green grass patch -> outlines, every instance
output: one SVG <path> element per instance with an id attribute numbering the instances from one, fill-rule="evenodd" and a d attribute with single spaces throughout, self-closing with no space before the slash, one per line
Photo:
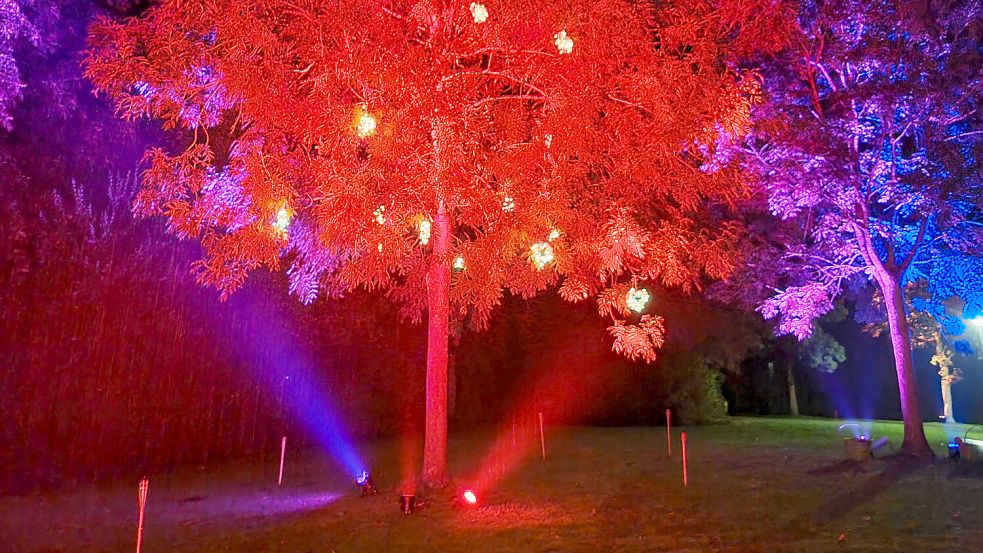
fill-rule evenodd
<path id="1" fill-rule="evenodd" d="M 983 463 L 953 465 L 943 458 L 946 436 L 941 424 L 926 424 L 927 437 L 940 456 L 934 463 L 913 465 L 882 458 L 862 463 L 845 463 L 835 420 L 804 418 L 732 418 L 723 424 L 674 430 L 674 457 L 666 457 L 665 428 L 562 428 L 549 430 L 549 460 L 538 459 L 538 444 L 472 509 L 452 508 L 450 492 L 420 496 L 424 503 L 412 517 L 400 514 L 397 502 L 400 443 L 381 442 L 365 448 L 383 493 L 360 500 L 349 480 L 322 457 L 289 458 L 284 489 L 274 487 L 276 466 L 228 467 L 218 472 L 152 478 L 144 552 L 424 552 L 735 551 L 746 552 L 811 551 L 983 551 Z M 54 495 L 0 499 L 0 530 L 14 551 L 131 551 L 135 519 L 135 482 Z M 452 467 L 463 486 L 479 465 L 494 437 L 489 433 L 475 433 L 452 438 Z M 323 505 L 313 501 L 293 512 L 266 513 L 265 506 L 287 505 L 320 492 L 341 494 Z M 682 487 L 677 431 L 686 430 L 690 457 L 690 486 Z M 876 420 L 869 428 L 875 439 L 886 435 L 895 446 L 901 444 L 901 424 Z M 247 512 L 255 503 L 261 512 Z"/>

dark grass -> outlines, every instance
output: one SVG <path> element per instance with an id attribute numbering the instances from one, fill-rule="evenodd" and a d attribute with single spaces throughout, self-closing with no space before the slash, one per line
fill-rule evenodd
<path id="1" fill-rule="evenodd" d="M 932 464 L 887 458 L 860 463 L 843 462 L 843 444 L 836 438 L 836 422 L 826 419 L 732 418 L 726 424 L 688 428 L 691 484 L 683 488 L 678 457 L 666 459 L 665 428 L 562 428 L 549 431 L 549 459 L 543 463 L 535 450 L 472 510 L 453 508 L 450 492 L 428 493 L 414 516 L 402 516 L 397 505 L 398 443 L 379 443 L 367 448 L 382 494 L 359 500 L 352 485 L 324 459 L 312 455 L 288 465 L 285 489 L 274 487 L 276 466 L 238 466 L 210 472 L 152 478 L 144 552 L 333 552 L 721 551 L 859 551 L 880 552 L 983 551 L 983 464 L 955 466 L 943 458 L 946 437 L 940 424 L 925 426 L 939 457 Z M 0 499 L 0 550 L 50 552 L 133 551 L 136 483 L 128 483 L 50 495 Z M 477 433 L 452 439 L 452 464 L 461 485 L 475 471 L 493 436 Z M 900 442 L 900 423 L 876 422 L 873 437 L 888 436 L 896 447 Z M 264 513 L 285 505 L 299 509 L 292 513 Z"/>

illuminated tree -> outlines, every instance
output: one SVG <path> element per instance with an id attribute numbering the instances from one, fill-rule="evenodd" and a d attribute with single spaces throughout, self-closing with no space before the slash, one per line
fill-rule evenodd
<path id="1" fill-rule="evenodd" d="M 907 318 L 913 348 L 930 348 L 934 350 L 930 363 L 938 368 L 943 409 L 942 419 L 947 423 L 955 423 L 951 386 L 962 378 L 962 370 L 955 365 L 956 353 L 973 354 L 972 340 L 966 334 L 970 330 L 959 313 L 978 312 L 983 296 L 983 276 L 983 259 L 963 258 L 956 268 L 943 260 L 936 264 L 935 270 L 945 268 L 945 274 L 936 274 L 931 280 L 924 278 L 906 285 Z M 879 317 L 877 321 L 866 326 L 875 337 L 887 329 L 883 319 L 883 299 L 878 295 L 873 298 L 872 306 Z"/>
<path id="2" fill-rule="evenodd" d="M 871 282 L 883 297 L 897 372 L 905 430 L 902 453 L 931 455 L 919 414 L 903 285 L 919 278 L 928 278 L 935 305 L 955 294 L 933 287 L 952 286 L 959 274 L 943 268 L 981 255 L 983 179 L 980 173 L 981 138 L 980 3 L 975 1 L 940 4 L 885 0 L 874 2 L 841 1 L 804 3 L 787 52 L 761 64 L 768 77 L 769 101 L 760 114 L 759 132 L 747 145 L 748 160 L 763 179 L 774 215 L 801 223 L 802 243 L 791 243 L 784 257 L 786 281 L 760 308 L 765 317 L 780 317 L 779 329 L 803 339 L 810 334 L 813 320 L 829 311 L 847 285 Z"/>
<path id="3" fill-rule="evenodd" d="M 175 234 L 201 240 L 205 257 L 197 266 L 200 280 L 232 293 L 253 269 L 287 267 L 293 293 L 305 302 L 362 287 L 385 290 L 411 321 L 428 317 L 427 408 L 424 479 L 437 485 L 446 479 L 448 319 L 468 317 L 482 328 L 505 291 L 527 297 L 554 285 L 571 302 L 595 296 L 601 313 L 612 317 L 613 348 L 633 359 L 652 360 L 663 339 L 663 319 L 646 308 L 637 289 L 651 283 L 689 291 L 728 273 L 736 261 L 732 246 L 741 228 L 728 220 L 730 203 L 745 192 L 741 174 L 718 146 L 743 135 L 758 86 L 757 78 L 737 72 L 734 51 L 751 48 L 739 39 L 744 3 L 729 9 L 696 0 L 659 4 L 624 0 L 533 2 L 255 0 L 164 1 L 139 18 L 100 22 L 92 28 L 86 71 L 98 89 L 113 98 L 124 118 L 152 117 L 189 138 L 184 151 L 153 150 L 135 208 L 140 214 L 165 216 Z"/>

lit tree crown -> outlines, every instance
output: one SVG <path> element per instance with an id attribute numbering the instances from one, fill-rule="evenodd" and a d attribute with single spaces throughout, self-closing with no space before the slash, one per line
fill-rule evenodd
<path id="1" fill-rule="evenodd" d="M 739 172 L 718 154 L 718 145 L 745 132 L 758 81 L 738 73 L 724 37 L 738 15 L 693 1 L 661 9 L 625 0 L 560 2 L 316 1 L 165 0 L 140 19 L 101 22 L 93 28 L 87 70 L 98 88 L 112 96 L 124 117 L 152 116 L 193 136 L 184 153 L 152 152 L 136 208 L 141 214 L 166 216 L 177 234 L 201 239 L 206 254 L 199 266 L 201 279 L 227 292 L 237 288 L 251 269 L 288 263 L 292 290 L 304 301 L 362 286 L 385 288 L 416 319 L 425 307 L 425 269 L 435 261 L 429 232 L 438 213 L 449 215 L 453 240 L 441 263 L 461 258 L 463 269 L 454 271 L 451 300 L 455 313 L 473 312 L 482 325 L 506 289 L 527 297 L 559 281 L 562 296 L 577 301 L 598 293 L 602 311 L 628 317 L 627 292 L 645 281 L 692 290 L 703 279 L 725 277 L 735 263 L 732 245 L 741 230 L 727 221 L 727 204 L 745 192 Z M 638 320 L 615 321 L 616 349 L 651 360 L 663 334 L 661 318 L 643 313 Z"/>

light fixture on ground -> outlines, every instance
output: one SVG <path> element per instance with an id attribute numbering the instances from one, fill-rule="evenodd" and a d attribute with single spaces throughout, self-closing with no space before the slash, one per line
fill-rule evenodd
<path id="1" fill-rule="evenodd" d="M 413 513 L 416 504 L 415 495 L 406 493 L 403 493 L 400 498 L 400 506 L 401 512 L 405 515 L 409 515 Z"/>
<path id="2" fill-rule="evenodd" d="M 960 457 L 960 453 L 961 439 L 958 437 L 951 441 L 947 443 L 948 457 L 951 460 L 958 460 Z"/>
<path id="3" fill-rule="evenodd" d="M 360 491 L 360 496 L 363 497 L 370 495 L 374 495 L 378 493 L 378 491 L 371 476 L 368 472 L 363 470 L 356 478 L 356 484 Z"/>
<path id="4" fill-rule="evenodd" d="M 462 496 L 464 500 L 464 504 L 467 506 L 472 506 L 477 504 L 477 496 L 471 489 L 467 489 L 463 492 Z"/>

